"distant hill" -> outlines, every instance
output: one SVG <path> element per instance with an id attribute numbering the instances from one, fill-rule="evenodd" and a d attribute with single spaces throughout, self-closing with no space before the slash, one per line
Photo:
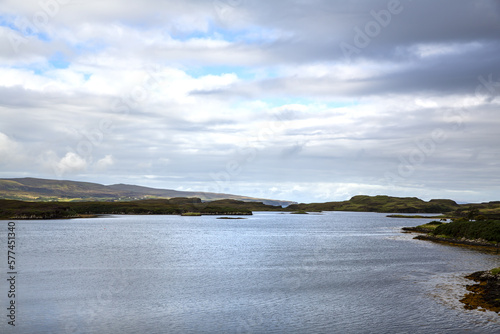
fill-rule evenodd
<path id="1" fill-rule="evenodd" d="M 457 204 L 454 200 L 444 199 L 433 199 L 428 202 L 415 197 L 394 197 L 382 195 L 374 196 L 359 195 L 345 201 L 303 204 L 287 201 L 265 199 L 218 193 L 192 192 L 152 188 L 126 184 L 104 185 L 95 183 L 31 178 L 20 178 L 16 179 L 0 179 L 0 210 L 5 211 L 3 216 L 8 217 L 19 215 L 37 216 L 41 211 L 46 217 L 87 213 L 125 212 L 136 213 L 178 214 L 189 211 L 206 213 L 216 212 L 223 213 L 255 211 L 273 211 L 277 210 L 303 212 L 340 211 L 397 213 L 444 213 L 457 218 L 468 216 L 470 211 L 474 210 L 489 219 L 500 219 L 500 201 L 484 203 Z M 28 204 L 21 202 L 3 200 L 14 200 L 32 202 Z M 34 211 L 28 215 L 25 210 Z"/>
<path id="2" fill-rule="evenodd" d="M 449 216 L 458 217 L 466 217 L 471 209 L 477 210 L 479 214 L 484 216 L 489 219 L 500 219 L 500 201 L 494 201 L 486 203 L 477 203 L 459 204 L 452 200 L 448 199 L 432 199 L 428 202 L 415 197 L 396 197 L 381 195 L 375 196 L 359 195 L 352 197 L 350 200 L 335 202 L 301 204 L 293 204 L 287 207 L 287 211 L 305 211 L 309 212 L 328 211 L 378 212 L 385 213 L 445 213 Z"/>
<path id="3" fill-rule="evenodd" d="M 386 196 L 372 196 L 360 195 L 352 197 L 349 201 L 303 204 L 295 204 L 288 207 L 289 210 L 319 211 L 344 211 L 367 212 L 403 213 L 439 213 L 448 212 L 456 210 L 460 207 L 456 202 L 446 199 L 434 199 L 427 202 L 415 197 L 406 197 L 406 198 Z"/>
<path id="4" fill-rule="evenodd" d="M 124 200 L 126 201 L 144 199 L 165 199 L 182 197 L 195 198 L 199 198 L 203 201 L 213 201 L 226 199 L 230 199 L 248 202 L 262 202 L 267 205 L 284 206 L 296 203 L 294 202 L 269 199 L 254 198 L 250 197 L 218 193 L 178 191 L 167 189 L 158 189 L 126 184 L 104 185 L 95 183 L 71 181 L 56 180 L 32 178 L 19 178 L 15 179 L 0 179 L 0 199 L 11 199 L 27 201 L 117 201 Z"/>

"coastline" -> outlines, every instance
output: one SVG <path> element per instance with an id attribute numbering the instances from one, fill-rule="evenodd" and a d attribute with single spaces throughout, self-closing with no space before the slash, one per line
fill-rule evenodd
<path id="1" fill-rule="evenodd" d="M 496 244 L 492 244 L 482 240 L 471 240 L 463 238 L 461 239 L 449 238 L 427 235 L 419 235 L 414 237 L 414 239 L 431 241 L 439 243 L 446 244 L 454 246 L 465 247 L 478 250 L 493 252 L 500 254 L 500 247 Z M 418 233 L 423 233 L 422 231 Z"/>
<path id="2" fill-rule="evenodd" d="M 476 284 L 466 285 L 466 289 L 470 292 L 466 294 L 459 301 L 464 304 L 465 310 L 472 310 L 477 309 L 481 311 L 489 310 L 495 312 L 500 316 L 500 268 L 489 270 L 481 271 L 466 275 L 464 278 L 477 282 Z M 493 244 L 484 240 L 471 240 L 464 238 L 459 239 L 430 235 L 431 229 L 418 226 L 416 227 L 402 227 L 403 233 L 419 233 L 412 239 L 423 240 L 459 247 L 463 247 L 479 251 L 493 252 L 500 255 L 499 244 Z"/>
<path id="3" fill-rule="evenodd" d="M 56 220 L 75 219 L 96 218 L 106 216 L 110 214 L 80 214 L 76 215 L 62 216 L 57 215 L 51 216 L 29 215 L 31 216 L 25 215 L 6 217 L 0 217 L 0 220 L 6 221 L 9 220 L 21 220 L 19 221 L 26 220 Z"/>
<path id="4" fill-rule="evenodd" d="M 179 213 L 163 213 L 159 214 L 155 213 L 135 213 L 111 212 L 113 213 L 91 214 L 80 214 L 68 216 L 63 216 L 55 215 L 45 216 L 35 215 L 27 216 L 27 215 L 7 217 L 0 217 L 0 220 L 6 221 L 9 220 L 55 220 L 78 219 L 98 218 L 113 215 L 141 215 L 145 216 L 150 215 L 181 216 L 185 217 L 210 216 L 223 215 L 236 216 L 249 216 L 254 214 L 251 212 L 208 212 L 210 213 L 202 212 L 188 212 L 177 214 Z M 246 219 L 244 218 L 225 218 L 228 219 Z"/>

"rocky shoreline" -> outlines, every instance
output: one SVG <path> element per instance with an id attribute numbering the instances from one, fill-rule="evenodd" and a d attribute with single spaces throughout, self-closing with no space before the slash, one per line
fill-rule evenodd
<path id="1" fill-rule="evenodd" d="M 475 281 L 478 284 L 467 285 L 466 288 L 469 292 L 459 301 L 464 304 L 464 309 L 471 310 L 477 309 L 483 311 L 489 310 L 500 314 L 500 267 L 489 271 L 481 271 L 465 276 L 465 278 Z M 414 239 L 431 241 L 441 243 L 457 246 L 471 248 L 476 250 L 492 252 L 500 254 L 499 244 L 493 244 L 485 240 L 480 239 L 472 240 L 464 238 L 459 239 L 430 235 L 431 229 L 425 228 L 418 226 L 416 227 L 406 227 L 402 228 L 404 233 L 420 233 Z"/>
<path id="2" fill-rule="evenodd" d="M 500 273 L 493 274 L 492 271 L 479 271 L 465 277 L 478 283 L 476 284 L 465 286 L 469 292 L 459 301 L 465 304 L 465 308 L 469 310 L 478 309 L 482 311 L 489 310 L 498 313 L 500 316 Z"/>
<path id="3" fill-rule="evenodd" d="M 428 233 L 432 231 L 432 229 L 425 228 L 418 226 L 416 227 L 404 227 L 401 229 L 405 232 L 409 232 L 424 233 Z"/>
<path id="4" fill-rule="evenodd" d="M 451 238 L 447 238 L 429 235 L 419 235 L 413 238 L 419 240 L 426 240 L 453 245 L 462 246 L 467 246 L 483 250 L 491 251 L 496 252 L 500 254 L 500 248 L 498 244 L 493 244 L 485 240 L 478 239 L 474 240 L 463 238 L 459 239 Z"/>

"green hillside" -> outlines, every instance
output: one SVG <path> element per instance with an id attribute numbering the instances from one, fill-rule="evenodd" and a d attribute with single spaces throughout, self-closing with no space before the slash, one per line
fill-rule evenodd
<path id="1" fill-rule="evenodd" d="M 295 202 L 255 198 L 228 194 L 178 191 L 167 189 L 158 189 L 133 185 L 119 184 L 106 186 L 101 184 L 85 182 L 54 180 L 31 178 L 20 178 L 18 179 L 0 179 L 0 199 L 8 199 L 28 201 L 125 201 L 156 198 L 165 199 L 183 197 L 199 198 L 204 201 L 211 201 L 225 199 L 231 199 L 252 202 L 262 202 L 266 204 L 280 206 L 286 206 Z"/>
<path id="2" fill-rule="evenodd" d="M 440 213 L 454 211 L 460 207 L 457 203 L 451 200 L 441 199 L 435 199 L 428 202 L 422 200 L 415 197 L 409 197 L 405 198 L 386 196 L 372 196 L 360 195 L 352 197 L 349 201 L 303 204 L 290 205 L 287 209 L 297 211 L 344 211 L 367 212 L 403 213 Z"/>

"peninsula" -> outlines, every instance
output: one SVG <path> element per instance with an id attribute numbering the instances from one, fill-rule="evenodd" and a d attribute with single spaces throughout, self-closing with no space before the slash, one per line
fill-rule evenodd
<path id="1" fill-rule="evenodd" d="M 61 219 L 89 217 L 98 215 L 121 214 L 144 215 L 178 215 L 189 216 L 212 215 L 252 215 L 252 211 L 268 211 L 281 209 L 281 207 L 267 205 L 260 202 L 246 202 L 228 199 L 208 202 L 203 202 L 198 198 L 173 198 L 171 199 L 155 199 L 131 201 L 120 201 L 114 202 L 96 201 L 88 202 L 84 201 L 62 202 L 31 202 L 11 200 L 0 200 L 0 219 Z"/>

